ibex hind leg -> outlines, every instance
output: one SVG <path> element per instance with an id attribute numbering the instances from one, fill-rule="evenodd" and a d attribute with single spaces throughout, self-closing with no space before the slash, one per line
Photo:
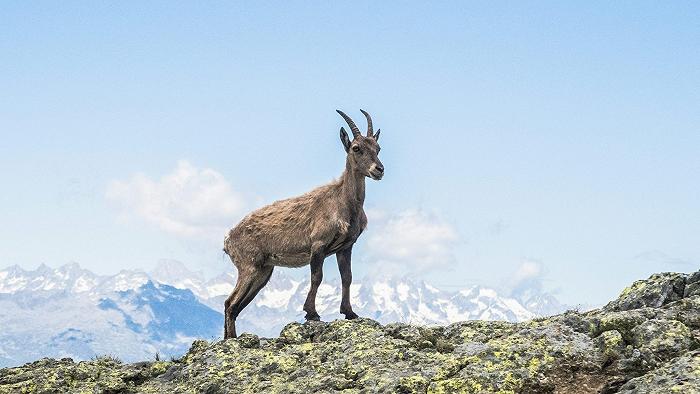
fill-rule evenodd
<path id="1" fill-rule="evenodd" d="M 226 300 L 224 304 L 224 317 L 225 321 L 224 326 L 224 339 L 234 338 L 236 337 L 235 320 L 237 316 L 233 316 L 233 308 L 235 301 L 241 297 L 241 293 L 245 293 L 250 285 L 250 280 L 243 278 L 239 275 L 238 279 L 234 289 L 230 295 Z"/>
<path id="2" fill-rule="evenodd" d="M 258 293 L 269 281 L 273 272 L 273 266 L 265 266 L 260 268 L 253 283 L 239 303 L 239 312 L 246 308 L 249 304 L 255 297 Z"/>
<path id="3" fill-rule="evenodd" d="M 235 320 L 240 313 L 254 298 L 260 290 L 269 280 L 273 271 L 273 266 L 263 266 L 248 271 L 239 270 L 239 274 L 237 283 L 233 291 L 225 303 L 225 326 L 224 339 L 232 338 L 236 338 Z"/>

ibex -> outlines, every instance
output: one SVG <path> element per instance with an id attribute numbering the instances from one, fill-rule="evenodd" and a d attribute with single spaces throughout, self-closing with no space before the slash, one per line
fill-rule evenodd
<path id="1" fill-rule="evenodd" d="M 338 109 L 353 133 L 353 141 L 349 139 L 347 132 L 341 127 L 340 138 L 347 154 L 345 170 L 339 179 L 297 197 L 278 201 L 254 211 L 241 220 L 239 224 L 229 231 L 224 241 L 224 250 L 229 256 L 239 272 L 235 288 L 225 302 L 225 316 L 224 339 L 236 337 L 235 321 L 239 314 L 268 282 L 275 266 L 300 267 L 309 264 L 311 268 L 310 289 L 303 308 L 306 320 L 320 320 L 315 304 L 317 290 L 322 280 L 322 265 L 326 257 L 336 254 L 342 285 L 342 296 L 340 311 L 348 319 L 358 318 L 350 305 L 350 286 L 352 281 L 351 264 L 352 247 L 367 225 L 367 219 L 363 207 L 365 196 L 365 176 L 379 181 L 384 175 L 384 168 L 378 157 L 380 149 L 378 142 L 380 131 L 374 133 L 371 116 L 362 109 L 368 124 L 366 136 L 362 136 L 360 130 L 350 117 Z"/>

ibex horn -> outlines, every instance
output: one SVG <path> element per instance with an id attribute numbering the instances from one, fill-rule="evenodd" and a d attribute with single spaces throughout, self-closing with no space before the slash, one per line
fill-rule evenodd
<path id="1" fill-rule="evenodd" d="M 350 117 L 343 112 L 339 110 L 336 110 L 345 120 L 350 128 L 354 137 L 355 138 L 361 135 L 359 128 L 357 126 Z"/>
<path id="2" fill-rule="evenodd" d="M 360 110 L 363 114 L 366 117 L 368 126 L 367 133 L 367 137 L 373 137 L 374 132 L 373 131 L 373 127 L 372 120 L 369 114 L 365 111 L 361 109 Z"/>

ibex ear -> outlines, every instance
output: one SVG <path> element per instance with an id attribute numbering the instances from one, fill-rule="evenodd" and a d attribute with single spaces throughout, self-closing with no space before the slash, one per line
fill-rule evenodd
<path id="1" fill-rule="evenodd" d="M 350 141 L 347 133 L 342 126 L 340 129 L 340 138 L 346 152 L 348 152 L 350 148 L 351 144 L 351 141 Z"/>
<path id="2" fill-rule="evenodd" d="M 376 141 L 378 141 L 380 134 L 380 130 L 381 132 L 380 128 L 374 135 L 375 142 Z"/>

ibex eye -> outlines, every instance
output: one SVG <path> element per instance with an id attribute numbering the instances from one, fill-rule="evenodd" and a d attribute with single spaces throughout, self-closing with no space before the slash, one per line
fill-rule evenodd
<path id="1" fill-rule="evenodd" d="M 360 150 L 361 149 L 357 146 L 353 146 L 353 148 L 352 148 L 354 152 L 359 152 Z"/>

